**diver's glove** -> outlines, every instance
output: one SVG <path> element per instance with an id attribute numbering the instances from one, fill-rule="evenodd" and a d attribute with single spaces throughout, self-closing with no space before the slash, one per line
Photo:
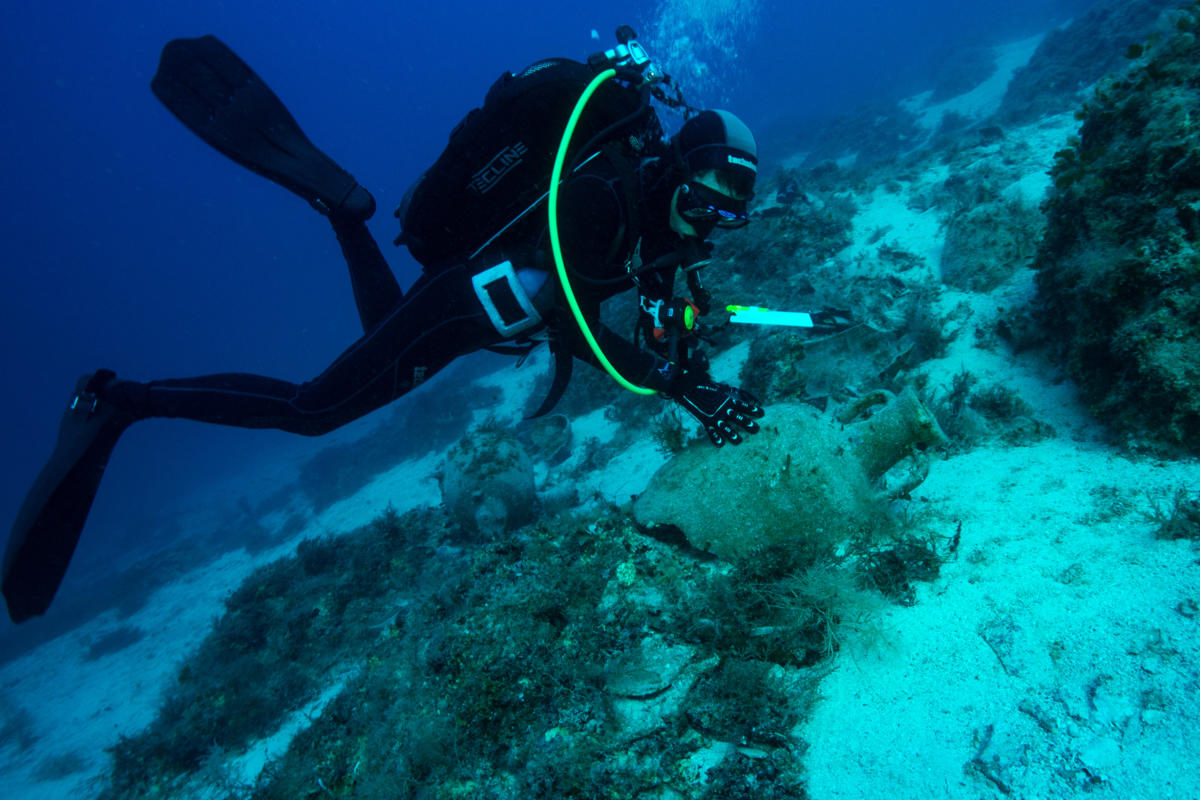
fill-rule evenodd
<path id="1" fill-rule="evenodd" d="M 736 445 L 742 442 L 738 427 L 751 434 L 758 433 L 760 429 L 754 420 L 764 417 L 764 412 L 757 398 L 744 390 L 713 381 L 705 372 L 689 371 L 679 377 L 670 396 L 701 423 L 713 444 L 719 447 L 727 442 Z"/>

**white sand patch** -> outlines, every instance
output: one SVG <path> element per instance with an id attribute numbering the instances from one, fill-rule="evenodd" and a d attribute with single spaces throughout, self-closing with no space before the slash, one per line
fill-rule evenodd
<path id="1" fill-rule="evenodd" d="M 446 451 L 435 451 L 420 458 L 405 461 L 377 476 L 361 489 L 350 496 L 333 504 L 321 514 L 313 528 L 333 534 L 348 532 L 368 523 L 390 508 L 402 514 L 422 506 L 435 506 L 441 504 L 441 494 L 435 475 L 445 459 Z"/>
<path id="2" fill-rule="evenodd" d="M 359 666 L 350 666 L 343 673 L 331 675 L 331 681 L 317 698 L 288 716 L 273 735 L 253 743 L 241 754 L 218 766 L 227 787 L 253 787 L 259 779 L 264 769 L 285 753 L 295 737 L 310 727 L 320 718 L 328 704 L 337 698 L 344 688 L 360 674 Z M 203 776 L 211 781 L 214 776 Z"/>
<path id="3" fill-rule="evenodd" d="M 714 356 L 710 364 L 710 373 L 714 380 L 736 386 L 740 385 L 740 374 L 750 354 L 751 341 L 744 340 Z"/>
<path id="4" fill-rule="evenodd" d="M 571 424 L 573 442 L 579 443 L 593 438 L 602 444 L 612 441 L 621 427 L 619 423 L 611 419 L 606 413 L 606 409 L 600 408 L 574 419 Z"/>
<path id="5" fill-rule="evenodd" d="M 934 583 L 919 588 L 916 606 L 890 608 L 874 626 L 848 629 L 833 671 L 822 680 L 813 716 L 802 726 L 813 800 L 889 796 L 930 798 L 1055 797 L 1086 793 L 1097 798 L 1200 797 L 1200 778 L 1182 767 L 1200 759 L 1200 746 L 1193 733 L 1200 715 L 1193 693 L 1200 652 L 1191 610 L 1200 593 L 1196 543 L 1156 541 L 1149 514 L 1179 486 L 1194 487 L 1200 482 L 1200 463 L 1120 456 L 1101 444 L 1104 433 L 1079 404 L 1074 387 L 1038 357 L 1016 354 L 979 336 L 1007 313 L 1025 306 L 1035 293 L 1032 269 L 1022 269 L 992 294 L 943 290 L 936 307 L 961 329 L 944 358 L 921 366 L 932 387 L 948 391 L 955 374 L 966 369 L 983 384 L 996 383 L 1015 390 L 1059 435 L 1035 446 L 1012 448 L 996 442 L 934 464 L 910 510 L 931 515 L 946 538 L 961 529 L 961 547 Z M 1018 158 L 1022 175 L 1003 189 L 1003 197 L 1037 207 L 1046 195 L 1053 154 L 1079 126 L 1069 113 L 1011 132 L 1004 142 L 981 149 L 980 160 Z M 861 233 L 889 223 L 897 244 L 914 252 L 936 252 L 939 229 L 914 223 L 899 194 L 877 190 L 855 221 L 856 254 L 865 249 Z M 910 188 L 946 178 L 934 166 Z"/>
<path id="6" fill-rule="evenodd" d="M 1038 207 L 1046 198 L 1052 184 L 1052 181 L 1048 172 L 1035 172 L 1027 174 L 1004 189 L 1002 194 L 1005 199 L 1016 201 L 1031 207 Z"/>
<path id="7" fill-rule="evenodd" d="M 849 263 L 849 276 L 860 274 L 873 274 L 878 271 L 869 263 L 878 255 L 879 246 L 896 245 L 924 259 L 931 277 L 936 277 L 942 249 L 942 219 L 937 207 L 920 210 L 910 206 L 907 191 L 895 192 L 884 186 L 877 186 L 870 195 L 857 198 L 860 207 L 853 221 L 852 243 L 838 254 L 838 258 Z M 923 181 L 936 180 L 936 176 L 924 176 Z"/>
<path id="8" fill-rule="evenodd" d="M 921 93 L 901 102 L 902 106 L 918 116 L 920 124 L 931 132 L 936 131 L 945 116 L 950 113 L 959 114 L 973 121 L 985 119 L 997 112 L 1014 74 L 1028 63 L 1045 35 L 1040 34 L 995 48 L 995 69 L 991 76 L 968 92 L 938 103 L 929 103 L 932 91 Z"/>
<path id="9" fill-rule="evenodd" d="M 921 274 L 904 273 L 905 282 L 940 282 L 946 220 L 953 210 L 937 204 L 949 197 L 939 189 L 958 172 L 978 169 L 999 184 L 997 188 L 1002 199 L 1036 209 L 1044 202 L 1052 184 L 1049 172 L 1056 154 L 1079 129 L 1073 113 L 1063 113 L 1015 130 L 1000 142 L 977 148 L 978 157 L 963 167 L 954 168 L 933 158 L 912 180 L 894 181 L 874 187 L 869 193 L 854 196 L 858 206 L 851 233 L 852 243 L 835 256 L 848 278 L 860 275 L 879 275 L 881 265 L 890 270 L 880 251 L 895 247 L 919 257 L 925 263 Z M 1027 298 L 1012 298 L 1012 289 L 1001 287 L 996 294 L 1008 293 L 1012 307 L 1025 303 Z M 1005 170 L 991 169 L 989 163 L 1004 162 Z"/>
<path id="10" fill-rule="evenodd" d="M 151 722 L 180 665 L 200 641 L 223 610 L 223 601 L 258 564 L 239 550 L 157 591 L 142 610 L 123 620 L 108 613 L 4 666 L 0 678 L 7 700 L 29 711 L 39 740 L 30 752 L 15 752 L 15 748 L 0 749 L 0 759 L 6 778 L 6 796 L 38 798 L 91 796 L 86 784 L 109 765 L 105 749 L 114 745 L 120 736 L 131 736 Z M 116 653 L 87 662 L 84 657 L 89 644 L 122 627 L 136 628 L 146 634 L 140 641 Z M 35 772 L 45 758 L 72 753 L 82 758 L 86 769 L 66 779 L 49 784 L 38 780 Z"/>
<path id="11" fill-rule="evenodd" d="M 892 607 L 879 622 L 882 642 L 851 630 L 839 665 L 821 684 L 822 698 L 804 729 L 812 798 L 870 797 L 882 785 L 897 797 L 994 797 L 1000 784 L 1018 788 L 1014 796 L 1048 797 L 1096 775 L 1090 797 L 1200 797 L 1200 775 L 1180 769 L 1200 758 L 1200 740 L 1191 734 L 1200 718 L 1196 704 L 1185 689 L 1200 664 L 1194 620 L 1176 611 L 1181 602 L 1200 596 L 1195 547 L 1191 543 L 1156 541 L 1142 512 L 1149 507 L 1143 492 L 1162 495 L 1180 484 L 1195 485 L 1200 476 L 1197 464 L 1132 460 L 1061 438 L 1031 448 L 984 448 L 935 465 L 914 506 L 934 512 L 949 536 L 961 522 L 962 545 L 937 582 L 922 588 L 915 607 Z"/>
<path id="12" fill-rule="evenodd" d="M 923 363 L 919 371 L 927 377 L 935 393 L 948 394 L 958 373 L 966 371 L 978 380 L 977 389 L 993 383 L 1012 390 L 1031 407 L 1035 418 L 1054 427 L 1061 436 L 1089 439 L 1099 434 L 1094 421 L 1078 403 L 1076 389 L 1071 382 L 1062 380 L 1057 370 L 1038 359 L 1025 358 L 1012 354 L 1007 348 L 983 349 L 978 346 L 977 331 L 991 329 L 996 321 L 1017 310 L 1024 308 L 1035 294 L 1034 271 L 1027 268 L 1018 272 L 1012 280 L 988 295 L 952 290 L 943 291 L 934 305 L 937 313 L 944 316 L 954 314 L 960 318 L 958 335 L 949 345 L 945 357 Z M 965 314 L 955 310 L 968 309 Z"/>
<path id="13" fill-rule="evenodd" d="M 474 380 L 474 384 L 483 388 L 492 387 L 500 389 L 502 398 L 499 402 L 477 412 L 474 421 L 479 424 L 492 416 L 496 419 L 517 422 L 523 418 L 531 398 L 539 385 L 538 376 L 550 376 L 553 371 L 552 357 L 547 346 L 535 349 L 518 368 L 515 358 L 511 366 L 503 367 Z"/>
<path id="14" fill-rule="evenodd" d="M 1013 136 L 1025 144 L 1029 152 L 1039 158 L 1045 167 L 1041 169 L 1027 169 L 1021 178 L 1003 190 L 1004 198 L 1012 200 L 1018 200 L 1031 207 L 1038 207 L 1045 201 L 1052 185 L 1050 169 L 1053 165 L 1053 154 L 1066 147 L 1069 139 L 1079 131 L 1080 123 L 1072 112 L 1046 118 L 1035 124 L 1021 128 Z"/>
<path id="15" fill-rule="evenodd" d="M 590 473 L 579 480 L 579 492 L 581 499 L 599 496 L 610 503 L 621 504 L 628 503 L 634 496 L 643 492 L 656 471 L 667 461 L 667 456 L 648 436 L 639 439 L 630 447 L 614 457 L 604 469 Z"/>

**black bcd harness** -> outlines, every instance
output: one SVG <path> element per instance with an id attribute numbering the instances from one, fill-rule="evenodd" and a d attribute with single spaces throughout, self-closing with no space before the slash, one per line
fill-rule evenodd
<path id="1" fill-rule="evenodd" d="M 539 61 L 518 73 L 505 72 L 490 88 L 481 107 L 472 110 L 452 129 L 446 149 L 409 189 L 395 213 L 403 229 L 394 243 L 406 245 L 428 275 L 473 259 L 494 246 L 519 241 L 545 226 L 545 202 L 556 152 L 571 113 L 582 92 L 596 75 L 595 67 L 565 58 Z M 632 253 L 638 240 L 641 214 L 635 163 L 653 143 L 661 141 L 664 133 L 650 101 L 651 94 L 671 106 L 684 105 L 663 95 L 660 87 L 639 86 L 636 73 L 600 84 L 578 123 L 567 158 L 570 170 L 599 155 L 614 166 L 626 214 L 617 249 Z M 557 329 L 562 325 L 554 313 L 544 321 L 555 366 L 549 393 L 533 417 L 548 413 L 562 397 L 573 371 L 573 356 Z M 516 336 L 518 344 L 487 347 L 493 352 L 526 356 L 538 342 Z M 615 280 L 635 278 L 638 273 L 667 266 L 661 258 L 653 264 L 626 272 Z M 508 289 L 498 281 L 493 291 L 502 293 L 516 288 Z"/>
<path id="2" fill-rule="evenodd" d="M 481 107 L 471 110 L 451 132 L 447 146 L 432 166 L 411 186 L 396 213 L 403 229 L 394 242 L 406 245 L 426 272 L 437 271 L 470 258 L 492 243 L 528 232 L 524 222 L 542 224 L 531 211 L 541 206 L 547 192 L 557 149 L 576 101 L 596 73 L 588 65 L 567 59 L 550 59 L 533 64 L 519 73 L 504 73 L 490 88 Z M 606 144 L 627 158 L 637 158 L 651 142 L 661 139 L 663 133 L 645 90 L 617 81 L 606 81 L 597 89 L 577 127 L 567 164 L 574 166 Z"/>

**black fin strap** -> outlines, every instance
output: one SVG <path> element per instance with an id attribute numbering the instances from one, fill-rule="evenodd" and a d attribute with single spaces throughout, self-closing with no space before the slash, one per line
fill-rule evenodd
<path id="1" fill-rule="evenodd" d="M 534 419 L 549 413 L 557 404 L 563 395 L 568 385 L 573 372 L 574 358 L 568 348 L 552 339 L 551 350 L 554 355 L 554 375 L 551 386 L 543 402 L 535 412 L 525 419 Z"/>

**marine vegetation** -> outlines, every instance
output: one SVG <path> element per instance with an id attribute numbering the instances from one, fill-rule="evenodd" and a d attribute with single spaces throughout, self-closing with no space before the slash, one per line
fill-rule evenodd
<path id="1" fill-rule="evenodd" d="M 1009 445 L 1022 445 L 1035 443 L 1055 436 L 1053 426 L 1036 419 L 1034 409 L 1012 389 L 1000 384 L 990 384 L 978 387 L 978 377 L 964 369 L 954 375 L 950 384 L 937 393 L 932 406 L 942 430 L 949 437 L 951 451 L 966 450 L 983 442 L 998 439 Z"/>
<path id="2" fill-rule="evenodd" d="M 1186 539 L 1191 540 L 1200 540 L 1200 493 L 1190 491 L 1184 487 L 1177 487 L 1170 498 L 1164 503 L 1154 498 L 1150 519 L 1157 524 L 1155 532 L 1156 538 L 1168 540 Z"/>
<path id="3" fill-rule="evenodd" d="M 121 739 L 113 749 L 112 781 L 103 797 L 136 798 L 161 790 L 177 777 L 200 769 L 212 753 L 235 752 L 276 730 L 287 715 L 317 697 L 336 669 L 376 638 L 381 605 L 395 602 L 401 590 L 414 584 L 414 556 L 425 548 L 423 538 L 439 524 L 431 512 L 401 517 L 390 511 L 359 532 L 337 539 L 311 539 L 300 543 L 295 555 L 261 568 L 226 600 L 226 611 L 178 675 L 175 684 L 164 697 L 154 722 L 141 734 Z"/>
<path id="4" fill-rule="evenodd" d="M 1083 126 L 1069 148 L 1058 153 L 1052 175 L 1055 188 L 1046 206 L 1049 227 L 1036 255 L 1039 318 L 1057 342 L 1058 355 L 1095 413 L 1131 446 L 1200 452 L 1200 141 L 1194 117 L 1200 105 L 1200 3 L 1174 13 L 1172 32 L 1142 47 L 1128 71 L 1104 81 L 1079 113 Z"/>
<path id="5" fill-rule="evenodd" d="M 252 798 L 627 798 L 652 793 L 701 798 L 805 798 L 799 730 L 828 657 L 838 650 L 842 625 L 855 624 L 884 601 L 867 588 L 880 583 L 881 550 L 857 547 L 840 556 L 826 539 L 763 547 L 727 562 L 642 534 L 622 512 L 612 509 L 539 521 L 494 540 L 460 545 L 440 511 L 389 512 L 367 527 L 342 536 L 304 542 L 294 555 L 262 568 L 228 599 L 226 612 L 181 671 L 151 726 L 116 745 L 104 798 L 205 795 Z M 239 772 L 239 757 L 272 736 L 266 770 Z M 277 734 L 299 720 L 299 732 L 290 739 Z"/>

